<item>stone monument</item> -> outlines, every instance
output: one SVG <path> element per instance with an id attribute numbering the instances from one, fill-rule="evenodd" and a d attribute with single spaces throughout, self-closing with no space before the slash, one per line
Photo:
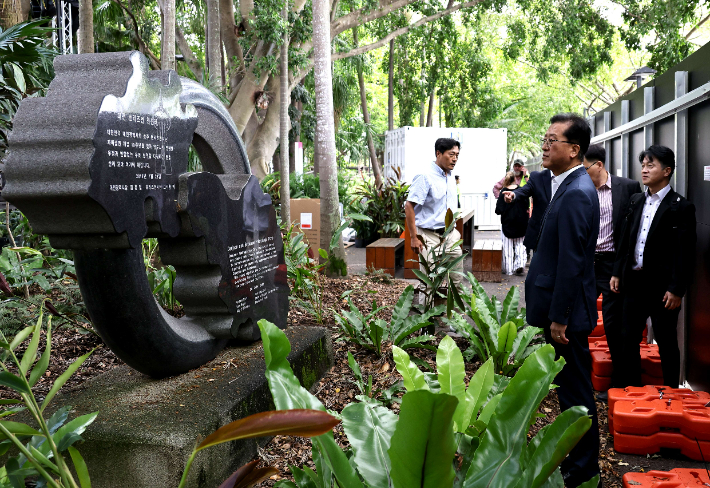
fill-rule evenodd
<path id="1" fill-rule="evenodd" d="M 285 329 L 289 294 L 281 234 L 269 196 L 264 194 L 250 168 L 243 143 L 226 108 L 207 88 L 172 71 L 149 71 L 147 59 L 137 51 L 86 55 L 59 56 L 55 62 L 56 75 L 45 97 L 24 99 L 15 117 L 5 174 L 7 182 L 2 196 L 26 214 L 36 233 L 48 235 L 53 247 L 73 250 L 81 292 L 94 325 L 106 344 L 131 367 L 156 378 L 184 373 L 214 358 L 231 339 L 249 343 L 260 338 L 257 320 L 264 318 Z M 147 280 L 141 244 L 144 237 L 158 237 L 161 261 L 176 267 L 175 296 L 184 307 L 185 317 L 178 319 L 166 313 L 154 299 Z M 205 171 L 187 172 L 191 144 Z"/>

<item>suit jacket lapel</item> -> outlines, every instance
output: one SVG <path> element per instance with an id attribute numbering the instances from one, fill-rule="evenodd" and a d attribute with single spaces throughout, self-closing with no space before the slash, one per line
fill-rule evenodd
<path id="1" fill-rule="evenodd" d="M 638 232 L 642 216 L 646 198 L 646 192 L 632 196 L 632 200 L 636 197 L 638 199 L 634 205 L 633 201 L 630 205 L 629 212 L 632 212 L 632 215 L 630 225 L 630 252 L 633 252 L 635 248 L 638 236 Z"/>
<path id="2" fill-rule="evenodd" d="M 619 179 L 612 177 L 611 183 L 612 187 L 611 189 L 612 193 L 612 226 L 614 227 L 618 221 L 619 211 L 620 213 L 621 197 L 621 193 L 623 189 Z"/>
<path id="3" fill-rule="evenodd" d="M 665 197 L 660 203 L 650 227 L 648 234 L 649 239 L 658 225 L 662 217 L 666 210 L 670 208 L 672 202 L 677 198 L 676 193 L 671 189 Z"/>
<path id="4" fill-rule="evenodd" d="M 548 205 L 546 212 L 540 226 L 537 242 L 539 242 L 547 218 L 554 204 L 562 195 L 565 192 L 568 185 L 577 178 L 586 173 L 586 171 L 582 165 L 580 165 L 579 169 L 568 175 L 558 188 Z M 551 194 L 551 184 L 546 186 L 546 190 Z M 548 175 L 552 173 L 548 171 Z M 549 178 L 551 181 L 551 176 Z"/>
<path id="5" fill-rule="evenodd" d="M 550 202 L 551 198 L 551 172 L 548 170 L 543 170 L 542 173 L 543 188 L 547 201 Z"/>

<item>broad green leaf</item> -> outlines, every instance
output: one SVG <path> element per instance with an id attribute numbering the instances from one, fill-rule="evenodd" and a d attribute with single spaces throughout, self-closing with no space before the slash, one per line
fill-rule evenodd
<path id="1" fill-rule="evenodd" d="M 22 378 L 5 371 L 0 372 L 0 385 L 8 387 L 20 393 L 24 393 L 31 394 L 30 390 L 25 383 Z"/>
<path id="2" fill-rule="evenodd" d="M 31 371 L 29 380 L 30 386 L 34 386 L 44 374 L 48 368 L 51 352 L 51 315 L 48 320 L 45 348 L 40 358 L 40 359 Z"/>
<path id="3" fill-rule="evenodd" d="M 390 484 L 390 477 L 391 465 L 388 453 L 392 436 L 394 434 L 398 419 L 396 415 L 386 408 L 368 403 L 351 403 L 344 408 L 342 412 L 344 430 L 354 451 L 354 460 L 359 472 L 369 487 L 374 488 L 388 488 Z"/>
<path id="4" fill-rule="evenodd" d="M 522 359 L 524 354 L 525 350 L 537 334 L 541 334 L 543 330 L 539 328 L 529 326 L 523 328 L 517 335 L 513 344 L 512 348 L 512 352 L 516 360 Z"/>
<path id="5" fill-rule="evenodd" d="M 332 433 L 313 438 L 313 442 L 317 445 L 324 460 L 341 486 L 345 486 L 355 488 L 364 488 L 354 468 L 349 462 L 347 457 L 340 446 L 333 440 Z"/>
<path id="6" fill-rule="evenodd" d="M 564 358 L 556 361 L 554 348 L 550 345 L 546 345 L 530 356 L 521 367 L 505 389 L 492 417 L 488 424 L 485 434 L 471 464 L 467 478 L 464 484 L 466 488 L 482 487 L 497 488 L 508 488 L 515 485 L 522 473 L 520 462 L 522 450 L 527 444 L 526 434 L 528 429 L 528 422 L 537 409 L 541 401 L 549 393 L 549 386 L 564 364 Z"/>
<path id="7" fill-rule="evenodd" d="M 293 475 L 294 479 L 296 483 L 294 486 L 298 488 L 317 488 L 316 484 L 306 471 L 298 468 L 294 466 L 289 466 L 289 469 Z"/>
<path id="8" fill-rule="evenodd" d="M 48 467 L 55 472 L 59 471 L 58 467 L 43 454 L 32 445 L 28 444 L 28 449 L 32 454 L 35 458 L 37 460 L 44 465 Z"/>
<path id="9" fill-rule="evenodd" d="M 17 404 L 19 404 L 23 402 L 21 400 L 11 399 L 0 399 L 0 405 Z"/>
<path id="10" fill-rule="evenodd" d="M 424 283 L 427 287 L 432 288 L 433 288 L 433 284 L 426 274 L 417 269 L 412 269 L 413 272 L 418 279 Z"/>
<path id="11" fill-rule="evenodd" d="M 60 453 L 66 450 L 76 442 L 83 441 L 83 438 L 78 434 L 74 432 L 69 432 L 59 439 L 57 443 L 57 448 Z"/>
<path id="12" fill-rule="evenodd" d="M 459 400 L 459 404 L 463 404 L 466 390 L 465 385 L 465 369 L 462 354 L 453 339 L 447 335 L 441 341 L 436 355 L 436 359 L 438 378 L 442 392 L 454 396 Z"/>
<path id="13" fill-rule="evenodd" d="M 20 371 L 23 377 L 25 376 L 30 367 L 34 363 L 39 344 L 41 332 L 41 326 L 43 319 L 43 313 L 44 309 L 40 309 L 40 312 L 38 320 L 33 332 L 32 337 L 24 354 L 20 363 Z"/>
<path id="14" fill-rule="evenodd" d="M 405 388 L 409 392 L 417 390 L 428 389 L 423 373 L 418 368 L 410 359 L 408 354 L 400 348 L 393 345 L 392 347 L 392 351 L 397 371 L 402 375 Z"/>
<path id="15" fill-rule="evenodd" d="M 414 288 L 412 285 L 408 285 L 403 291 L 394 307 L 392 314 L 392 328 L 398 328 L 407 318 L 412 307 L 414 296 Z"/>
<path id="16" fill-rule="evenodd" d="M 56 411 L 47 421 L 47 426 L 50 434 L 54 434 L 66 421 L 69 413 L 73 407 L 71 406 L 63 406 Z"/>
<path id="17" fill-rule="evenodd" d="M 494 396 L 486 403 L 477 419 L 478 421 L 487 426 L 495 411 L 502 397 L 503 393 L 499 393 Z"/>
<path id="18" fill-rule="evenodd" d="M 397 425 L 391 441 L 389 454 L 392 465 L 392 479 L 394 488 L 436 488 L 452 486 L 455 474 L 452 462 L 456 449 L 453 430 L 453 417 L 458 401 L 455 397 L 445 394 L 436 394 L 420 389 L 404 395 Z"/>
<path id="19" fill-rule="evenodd" d="M 13 63 L 8 63 L 12 68 L 14 73 L 14 77 L 17 88 L 24 94 L 27 90 L 25 78 L 21 68 L 17 64 Z"/>
<path id="20" fill-rule="evenodd" d="M 547 480 L 543 485 L 542 488 L 564 488 L 564 481 L 563 477 L 559 468 L 553 472 L 553 473 Z M 592 486 L 586 488 L 596 488 L 596 484 Z"/>
<path id="21" fill-rule="evenodd" d="M 447 209 L 445 216 L 445 227 L 448 228 L 452 223 L 454 219 L 454 217 L 453 213 L 451 209 Z"/>
<path id="22" fill-rule="evenodd" d="M 220 428 L 208 436 L 197 446 L 196 451 L 225 442 L 242 439 L 280 435 L 307 437 L 314 437 L 328 432 L 339 423 L 339 420 L 325 412 L 317 410 L 292 409 L 294 410 L 280 410 L 257 413 L 230 423 Z"/>
<path id="23" fill-rule="evenodd" d="M 45 398 L 40 409 L 42 413 L 52 399 L 66 382 L 83 363 L 93 352 L 95 348 L 86 354 L 78 358 L 57 378 L 49 392 Z"/>
<path id="24" fill-rule="evenodd" d="M 458 432 L 465 432 L 470 424 L 472 419 L 478 412 L 485 401 L 489 391 L 493 384 L 494 376 L 492 360 L 488 359 L 474 374 L 469 383 L 465 396 L 464 401 L 460 401 L 454 416 L 454 422 Z"/>
<path id="25" fill-rule="evenodd" d="M 518 309 L 520 293 L 517 286 L 512 286 L 504 300 L 503 305 L 501 317 L 501 322 L 506 322 L 513 319 Z"/>
<path id="26" fill-rule="evenodd" d="M 591 425 L 591 420 L 587 415 L 587 410 L 583 407 L 576 406 L 569 409 L 559 415 L 552 424 L 537 434 L 543 438 L 534 443 L 536 447 L 532 456 L 528 457 L 528 463 L 522 466 L 524 470 L 523 476 L 517 483 L 517 488 L 538 488 L 542 486 L 581 438 Z"/>
<path id="27" fill-rule="evenodd" d="M 591 479 L 586 482 L 585 482 L 578 486 L 578 488 L 597 488 L 599 481 L 599 475 L 596 475 Z"/>
<path id="28" fill-rule="evenodd" d="M 24 329 L 16 334 L 16 335 L 10 343 L 10 351 L 14 350 L 17 346 L 27 339 L 34 329 L 34 326 L 29 326 Z"/>
<path id="29" fill-rule="evenodd" d="M 348 363 L 352 371 L 355 378 L 358 382 L 364 386 L 364 380 L 362 375 L 361 370 L 357 362 L 349 350 L 347 353 L 348 359 Z"/>
<path id="30" fill-rule="evenodd" d="M 42 436 L 43 434 L 25 424 L 17 422 L 2 420 L 0 420 L 0 424 L 12 434 L 19 436 Z M 0 432 L 0 440 L 8 438 L 4 433 Z"/>
<path id="31" fill-rule="evenodd" d="M 462 488 L 471 461 L 480 442 L 480 437 L 474 437 L 464 434 L 457 434 L 458 442 L 457 454 L 461 456 L 460 466 L 457 467 L 456 473 L 456 477 L 454 481 L 453 488 Z"/>
<path id="32" fill-rule="evenodd" d="M 506 322 L 500 329 L 498 333 L 498 352 L 502 354 L 505 362 L 506 362 L 512 350 L 515 339 L 517 335 L 517 328 L 513 322 Z"/>

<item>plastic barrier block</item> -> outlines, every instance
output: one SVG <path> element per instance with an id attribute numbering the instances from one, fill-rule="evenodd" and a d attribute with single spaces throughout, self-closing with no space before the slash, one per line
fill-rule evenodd
<path id="1" fill-rule="evenodd" d="M 597 342 L 603 342 L 606 344 L 607 339 L 606 335 L 601 335 L 603 336 L 588 336 L 588 341 L 590 344 L 590 348 L 592 343 Z M 608 349 L 608 344 L 604 347 Z"/>
<path id="2" fill-rule="evenodd" d="M 621 453 L 641 455 L 652 454 L 658 453 L 663 448 L 679 450 L 684 455 L 691 459 L 698 461 L 702 460 L 700 448 L 706 460 L 710 454 L 710 442 L 706 441 L 697 441 L 678 433 L 666 432 L 660 432 L 649 436 L 642 436 L 627 434 L 616 433 L 614 436 L 614 450 Z"/>
<path id="3" fill-rule="evenodd" d="M 663 385 L 664 382 L 663 377 L 658 377 L 652 376 L 645 374 L 642 373 L 641 378 L 643 385 L 653 385 L 651 386 Z"/>
<path id="4" fill-rule="evenodd" d="M 662 388 L 664 399 L 681 400 L 693 400 L 699 403 L 706 403 L 710 402 L 710 393 L 699 391 L 695 391 L 688 389 L 674 389 L 664 386 L 649 386 L 620 388 L 612 388 L 608 390 L 609 431 L 613 433 L 613 413 L 616 402 L 621 401 L 650 401 L 660 399 L 660 393 Z"/>
<path id="5" fill-rule="evenodd" d="M 590 351 L 609 351 L 608 343 L 605 339 L 595 338 L 590 337 L 589 346 Z"/>
<path id="6" fill-rule="evenodd" d="M 623 477 L 623 484 L 624 488 L 691 488 L 706 486 L 710 485 L 710 479 L 704 469 L 698 469 L 676 468 L 670 471 L 651 471 L 644 473 L 626 473 Z"/>
<path id="7" fill-rule="evenodd" d="M 597 299 L 597 309 L 601 314 L 602 308 L 602 296 L 600 293 L 600 295 Z"/>
<path id="8" fill-rule="evenodd" d="M 608 349 L 605 351 L 599 351 L 599 350 L 591 352 L 592 366 L 592 370 L 595 375 L 602 377 L 611 377 L 613 370 L 611 355 Z"/>
<path id="9" fill-rule="evenodd" d="M 598 338 L 602 336 L 605 336 L 605 332 L 603 323 L 601 319 L 597 321 L 597 325 L 596 326 L 591 333 L 589 337 L 596 337 Z"/>
<path id="10" fill-rule="evenodd" d="M 607 391 L 611 386 L 611 377 L 596 376 L 592 371 L 591 375 L 591 379 L 594 390 L 600 392 Z"/>
<path id="11" fill-rule="evenodd" d="M 614 407 L 613 424 L 614 433 L 632 434 L 642 436 L 650 436 L 659 432 L 674 432 L 693 439 L 710 442 L 710 407 L 705 406 L 705 400 L 674 400 L 665 398 L 648 401 L 624 401 L 615 403 Z"/>
<path id="12" fill-rule="evenodd" d="M 661 358 L 656 344 L 651 345 L 643 345 L 640 350 L 641 356 L 641 362 L 642 372 L 649 376 L 663 377 L 663 374 L 661 366 Z"/>

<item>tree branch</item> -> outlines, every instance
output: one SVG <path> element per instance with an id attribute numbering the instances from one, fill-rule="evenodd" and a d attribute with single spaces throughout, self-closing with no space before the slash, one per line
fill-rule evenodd
<path id="1" fill-rule="evenodd" d="M 120 0 L 112 0 L 117 3 L 121 9 L 125 11 L 130 18 L 132 22 L 134 30 L 134 34 L 139 45 L 140 50 L 145 53 L 148 57 L 151 65 L 154 68 L 152 69 L 161 70 L 160 61 L 154 54 L 143 40 L 140 34 L 139 30 L 138 23 L 132 11 L 125 6 Z"/>
<path id="2" fill-rule="evenodd" d="M 408 32 L 412 29 L 440 18 L 463 8 L 475 6 L 482 0 L 471 0 L 471 1 L 459 4 L 446 9 L 427 17 L 421 19 L 413 24 L 397 29 L 378 41 L 374 43 L 353 49 L 347 52 L 335 53 L 332 55 L 332 59 L 342 59 L 358 55 L 378 48 L 383 46 L 393 39 Z"/>
<path id="3" fill-rule="evenodd" d="M 345 15 L 340 17 L 331 23 L 331 39 L 335 38 L 338 34 L 350 29 L 356 25 L 361 25 L 385 16 L 394 11 L 402 7 L 412 3 L 416 0 L 380 0 L 378 8 L 371 10 L 367 10 L 363 8 L 353 11 Z"/>
<path id="4" fill-rule="evenodd" d="M 706 22 L 710 19 L 710 14 L 708 14 L 685 35 L 685 40 L 690 40 L 690 37 Z"/>
<path id="5" fill-rule="evenodd" d="M 195 76 L 196 80 L 202 80 L 203 77 L 201 64 L 189 46 L 179 25 L 176 23 L 175 35 L 178 47 L 188 66 Z"/>

